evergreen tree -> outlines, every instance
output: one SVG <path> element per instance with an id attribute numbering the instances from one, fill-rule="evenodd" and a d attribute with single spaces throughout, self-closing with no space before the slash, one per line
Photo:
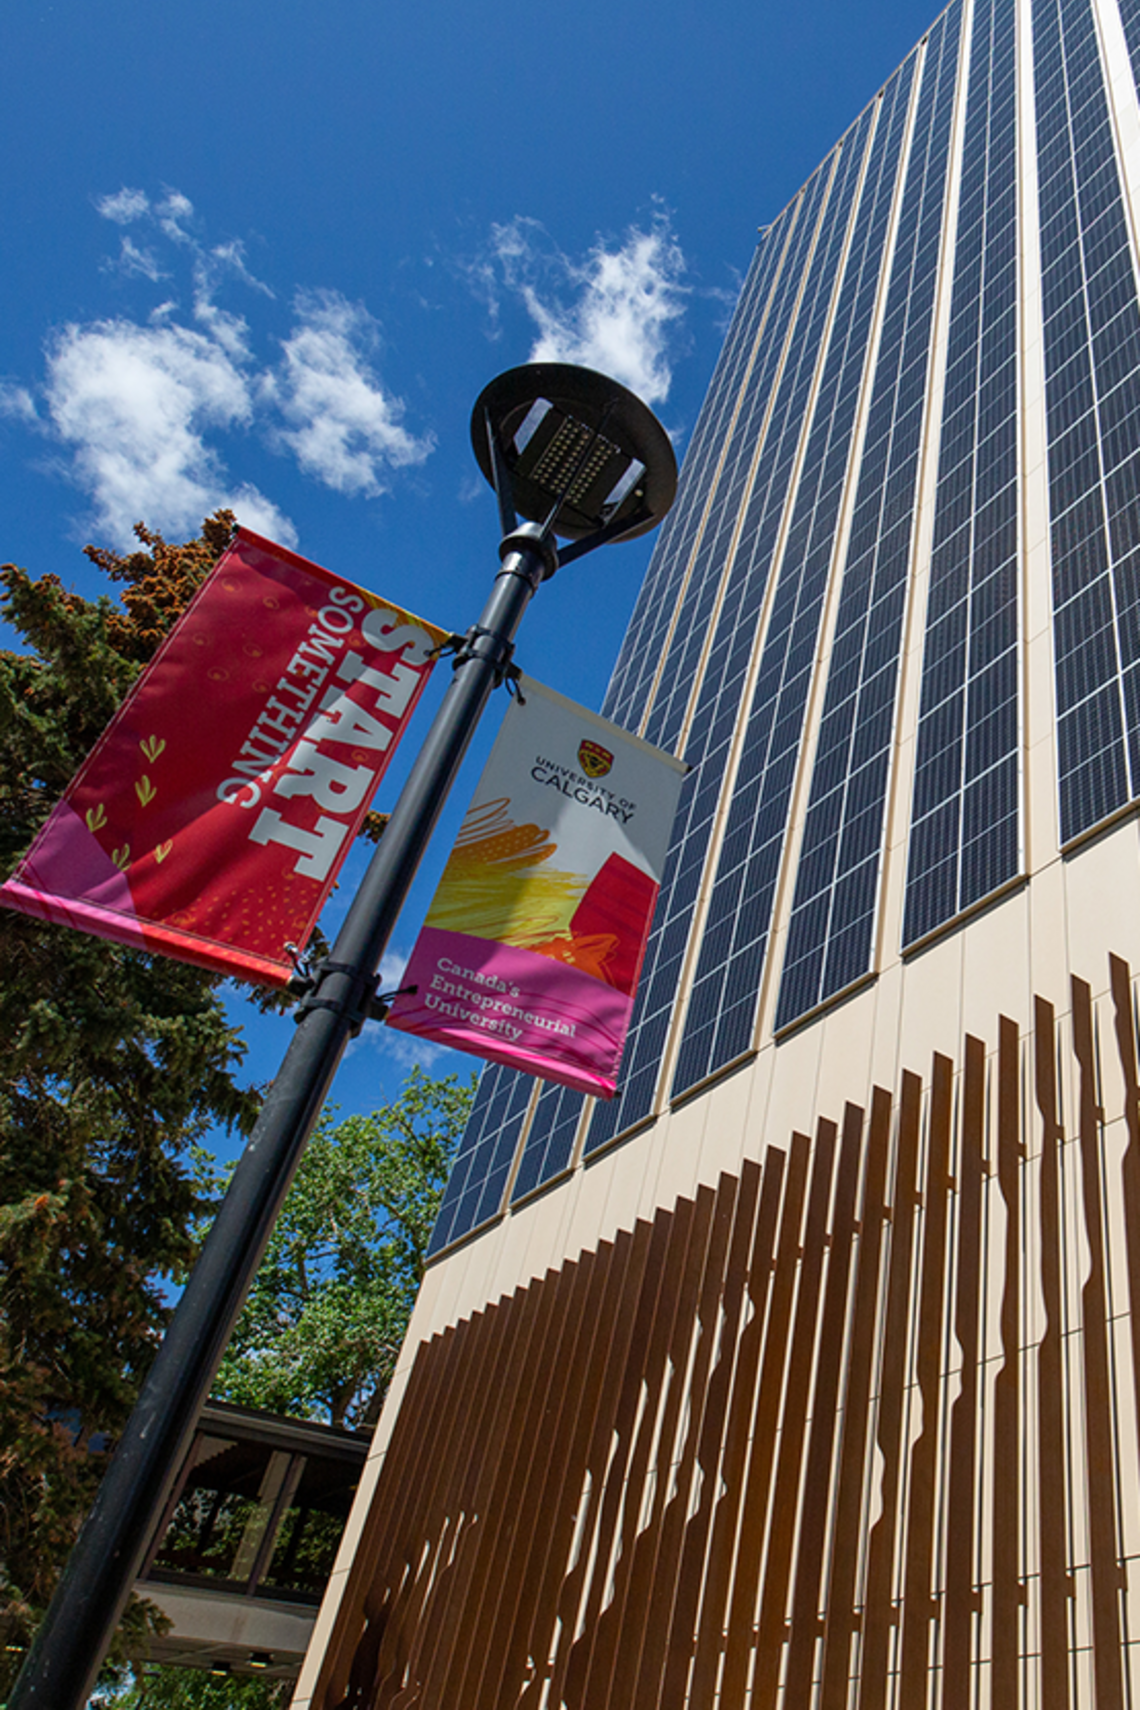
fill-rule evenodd
<path id="1" fill-rule="evenodd" d="M 0 910 L 0 1400 L 0 1686 L 43 1609 L 98 1482 L 106 1446 L 125 1421 L 168 1314 L 163 1284 L 186 1275 L 207 1202 L 194 1151 L 211 1125 L 251 1126 L 258 1097 L 237 1078 L 244 1049 L 217 996 L 217 976 Z M 87 555 L 121 591 L 121 598 L 82 599 L 49 574 L 36 579 L 11 564 L 0 569 L 0 611 L 28 646 L 0 652 L 0 873 L 10 872 L 155 648 L 230 539 L 233 517 L 219 512 L 196 540 L 175 547 L 139 526 L 140 549 L 126 557 L 88 547 Z"/>

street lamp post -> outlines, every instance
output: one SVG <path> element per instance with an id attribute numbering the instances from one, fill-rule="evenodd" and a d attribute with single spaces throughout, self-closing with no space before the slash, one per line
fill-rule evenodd
<path id="1" fill-rule="evenodd" d="M 8 1710 L 83 1710 L 165 1506 L 173 1480 L 346 1043 L 367 1018 L 380 1015 L 376 969 L 491 690 L 511 676 L 514 637 L 532 596 L 557 567 L 604 542 L 645 532 L 666 513 L 675 491 L 676 468 L 668 438 L 646 406 L 617 383 L 582 368 L 536 363 L 509 371 L 485 388 L 475 407 L 471 430 L 477 459 L 496 490 L 503 529 L 499 569 L 478 622 L 455 642 L 453 678 L 329 956 L 314 970 L 297 1014 L 297 1029 L 225 1196 L 8 1702 Z"/>

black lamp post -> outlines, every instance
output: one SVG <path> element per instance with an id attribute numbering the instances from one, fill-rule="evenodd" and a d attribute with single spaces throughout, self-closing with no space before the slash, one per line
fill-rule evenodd
<path id="1" fill-rule="evenodd" d="M 382 1016 L 376 969 L 490 692 L 512 672 L 513 641 L 523 614 L 538 586 L 562 564 L 607 541 L 643 534 L 666 514 L 676 487 L 676 465 L 668 437 L 647 407 L 621 385 L 589 370 L 558 364 L 534 364 L 512 369 L 487 386 L 475 405 L 471 430 L 477 460 L 496 489 L 503 532 L 499 571 L 478 622 L 454 642 L 453 678 L 330 954 L 313 972 L 297 1013 L 297 1029 L 225 1196 L 8 1703 L 8 1710 L 83 1710 L 171 1491 L 171 1485 L 345 1045 L 367 1018 Z"/>

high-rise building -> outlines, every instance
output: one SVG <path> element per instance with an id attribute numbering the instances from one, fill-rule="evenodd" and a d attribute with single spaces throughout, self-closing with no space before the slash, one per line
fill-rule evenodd
<path id="1" fill-rule="evenodd" d="M 423 1295 L 299 1696 L 316 1707 L 810 1710 L 1121 1707 L 1140 1700 L 1140 1113 L 1134 969 L 1140 970 L 1140 0 L 954 0 L 759 242 L 603 710 L 691 762 L 616 1099 L 602 1104 L 496 1067 L 486 1072 L 436 1231 Z"/>

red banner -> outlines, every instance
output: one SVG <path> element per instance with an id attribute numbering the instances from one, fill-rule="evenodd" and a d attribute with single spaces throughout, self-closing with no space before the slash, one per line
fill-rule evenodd
<path id="1" fill-rule="evenodd" d="M 0 903 L 21 912 L 220 971 L 278 985 L 288 978 L 433 667 L 432 652 L 445 633 L 243 528 L 159 649 L 8 883 L 0 887 Z"/>

